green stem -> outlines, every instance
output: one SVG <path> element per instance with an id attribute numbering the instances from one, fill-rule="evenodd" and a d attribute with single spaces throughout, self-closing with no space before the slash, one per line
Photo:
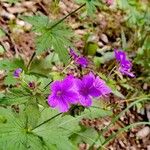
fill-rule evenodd
<path id="1" fill-rule="evenodd" d="M 49 82 L 44 88 L 44 92 L 46 89 L 46 88 L 54 81 Z"/>
<path id="2" fill-rule="evenodd" d="M 36 52 L 34 52 L 31 57 L 27 65 L 27 71 L 28 71 L 33 60 L 36 54 Z"/>
<path id="3" fill-rule="evenodd" d="M 120 113 L 116 116 L 115 115 L 115 119 L 114 117 L 111 122 L 103 129 L 102 130 L 99 134 L 99 135 L 96 141 L 90 146 L 89 150 L 92 150 L 93 147 L 96 142 L 97 142 L 101 135 L 105 134 L 103 133 L 107 131 L 110 126 L 111 128 L 111 125 L 115 123 L 121 116 L 122 115 L 126 112 L 133 106 L 137 103 L 147 100 L 150 100 L 150 98 L 148 97 L 144 97 L 146 98 L 142 98 L 137 100 L 133 102 L 126 108 Z"/>
<path id="4" fill-rule="evenodd" d="M 112 140 L 119 134 L 125 131 L 126 131 L 131 128 L 134 127 L 141 125 L 150 125 L 150 122 L 136 122 L 138 123 L 134 123 L 127 126 L 118 130 L 116 133 L 114 133 L 103 142 L 102 145 L 97 148 L 99 150 L 100 150 Z"/>
<path id="5" fill-rule="evenodd" d="M 47 29 L 52 29 L 53 28 L 59 24 L 67 18 L 79 10 L 86 5 L 85 3 L 83 4 L 79 7 L 73 11 L 69 13 L 69 14 L 65 16 L 53 25 L 49 28 Z"/>
<path id="6" fill-rule="evenodd" d="M 43 125 L 44 124 L 45 124 L 58 116 L 62 114 L 63 113 L 59 113 L 54 116 L 46 120 L 37 126 L 32 129 L 33 130 L 34 130 L 39 127 Z"/>

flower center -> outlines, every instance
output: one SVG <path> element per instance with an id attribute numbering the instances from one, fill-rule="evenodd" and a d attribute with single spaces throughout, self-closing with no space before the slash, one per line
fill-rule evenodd
<path id="1" fill-rule="evenodd" d="M 57 94 L 58 98 L 59 97 L 62 95 L 62 91 L 58 91 Z"/>
<path id="2" fill-rule="evenodd" d="M 89 94 L 89 89 L 88 88 L 84 88 L 80 90 L 81 95 L 86 96 Z"/>

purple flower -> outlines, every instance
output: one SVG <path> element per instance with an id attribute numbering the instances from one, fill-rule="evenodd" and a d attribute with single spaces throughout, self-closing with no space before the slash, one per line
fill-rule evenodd
<path id="1" fill-rule="evenodd" d="M 75 92 L 74 83 L 74 77 L 72 76 L 67 76 L 64 80 L 60 81 L 56 81 L 51 84 L 51 95 L 48 96 L 48 104 L 53 108 L 57 107 L 58 108 L 60 112 L 67 112 L 69 110 L 70 104 L 74 104 L 78 102 L 77 99 L 78 101 L 78 95 L 76 91 Z"/>
<path id="2" fill-rule="evenodd" d="M 111 90 L 105 83 L 105 82 L 98 77 L 95 78 L 94 74 L 92 73 L 90 73 L 86 75 L 81 79 L 76 79 L 76 84 L 77 90 L 79 94 L 79 101 L 81 105 L 86 106 L 88 107 L 92 105 L 92 99 L 93 97 L 97 97 L 108 94 L 112 91 Z"/>
<path id="3" fill-rule="evenodd" d="M 17 69 L 13 72 L 13 76 L 17 78 L 19 78 L 22 71 L 22 70 L 23 69 L 19 68 Z"/>
<path id="4" fill-rule="evenodd" d="M 87 67 L 88 63 L 88 61 L 85 57 L 77 55 L 74 50 L 70 48 L 70 54 L 76 63 L 82 67 L 85 67 L 83 68 Z"/>
<path id="5" fill-rule="evenodd" d="M 101 79 L 98 77 L 96 77 L 95 81 L 93 86 L 98 90 L 100 91 L 100 95 L 98 96 L 105 96 L 113 91 L 106 85 L 105 81 Z"/>
<path id="6" fill-rule="evenodd" d="M 120 62 L 126 59 L 126 55 L 124 51 L 115 49 L 114 51 L 115 53 L 116 60 Z"/>
<path id="7" fill-rule="evenodd" d="M 77 59 L 78 57 L 78 56 L 72 48 L 70 48 L 70 55 L 71 55 L 73 59 Z"/>
<path id="8" fill-rule="evenodd" d="M 131 71 L 130 73 L 130 69 L 125 68 L 121 67 L 120 66 L 118 70 L 124 75 L 127 75 L 131 77 L 135 77 L 135 76 Z"/>
<path id="9" fill-rule="evenodd" d="M 118 65 L 120 65 L 118 70 L 124 75 L 127 75 L 131 77 L 135 77 L 135 75 L 131 72 L 132 66 L 132 62 L 131 64 L 130 59 L 129 61 L 124 51 L 115 49 L 115 51 L 114 49 L 116 59 L 120 64 Z"/>
<path id="10" fill-rule="evenodd" d="M 87 59 L 85 57 L 81 56 L 82 57 L 79 57 L 76 59 L 76 63 L 80 65 L 82 66 L 80 67 L 85 67 L 83 68 L 87 67 L 88 63 Z"/>

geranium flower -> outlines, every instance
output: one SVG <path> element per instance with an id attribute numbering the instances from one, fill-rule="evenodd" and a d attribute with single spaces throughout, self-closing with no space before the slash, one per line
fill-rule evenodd
<path id="1" fill-rule="evenodd" d="M 120 66 L 118 70 L 124 75 L 127 75 L 131 77 L 135 77 L 135 76 L 130 70 L 132 69 L 129 68 Z"/>
<path id="2" fill-rule="evenodd" d="M 74 60 L 76 64 L 77 64 L 84 68 L 88 66 L 88 59 L 87 61 L 86 57 L 80 56 L 75 53 L 75 52 L 71 47 L 70 49 L 70 54 Z"/>
<path id="3" fill-rule="evenodd" d="M 56 81 L 51 84 L 51 95 L 48 96 L 48 104 L 53 108 L 57 107 L 58 108 L 60 112 L 67 112 L 69 110 L 70 106 L 70 104 L 74 104 L 78 102 L 77 99 L 78 101 L 78 95 L 74 88 L 74 77 L 72 76 L 67 76 L 64 80 L 60 81 Z"/>
<path id="4" fill-rule="evenodd" d="M 77 59 L 78 57 L 78 56 L 72 48 L 70 48 L 70 55 L 71 55 L 73 59 Z"/>
<path id="5" fill-rule="evenodd" d="M 122 62 L 122 61 L 126 60 L 126 53 L 124 51 L 120 50 L 114 49 L 115 57 L 118 62 Z"/>
<path id="6" fill-rule="evenodd" d="M 93 85 L 94 87 L 95 88 L 100 91 L 100 95 L 98 96 L 105 96 L 113 91 L 106 85 L 105 81 L 101 79 L 97 76 Z M 98 93 L 98 92 L 97 91 L 97 93 Z"/>
<path id="7" fill-rule="evenodd" d="M 116 60 L 119 62 L 119 69 L 118 70 L 124 75 L 130 76 L 131 77 L 135 77 L 135 75 L 131 72 L 132 66 L 132 64 L 130 60 L 128 60 L 126 53 L 124 51 L 115 49 L 114 51 Z"/>
<path id="8" fill-rule="evenodd" d="M 76 60 L 76 63 L 80 65 L 82 66 L 80 67 L 86 68 L 88 64 L 88 62 L 86 58 L 82 56 L 80 58 L 79 56 Z"/>
<path id="9" fill-rule="evenodd" d="M 95 97 L 103 96 L 110 93 L 111 91 L 109 87 L 105 84 L 105 82 L 98 77 L 95 78 L 94 74 L 92 73 L 90 73 L 86 75 L 81 79 L 76 79 L 76 82 L 77 90 L 79 94 L 79 101 L 81 105 L 86 106 L 88 107 L 92 105 L 92 98 Z"/>
<path id="10" fill-rule="evenodd" d="M 19 78 L 22 71 L 22 70 L 23 69 L 19 68 L 17 69 L 13 72 L 13 76 L 17 78 Z"/>

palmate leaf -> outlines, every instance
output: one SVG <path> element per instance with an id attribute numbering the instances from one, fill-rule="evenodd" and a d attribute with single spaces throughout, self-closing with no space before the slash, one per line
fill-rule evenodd
<path id="1" fill-rule="evenodd" d="M 79 116 L 74 117 L 66 115 L 67 116 L 59 116 L 53 120 L 51 120 L 46 124 L 39 127 L 33 130 L 34 133 L 41 137 L 42 137 L 46 144 L 47 145 L 51 146 L 52 145 L 56 145 L 57 149 L 67 150 L 74 149 L 75 149 L 74 145 L 72 144 L 70 140 L 69 140 L 72 135 L 79 136 L 81 141 L 80 141 L 81 143 L 84 137 L 85 139 L 84 134 L 89 134 L 87 140 L 88 140 L 90 136 L 90 132 L 80 134 L 81 130 L 81 127 L 79 126 L 79 122 L 82 118 L 86 118 L 86 117 L 90 118 L 94 118 L 107 116 L 113 114 L 109 111 L 103 110 L 97 107 L 98 108 L 91 107 L 91 108 L 86 110 Z M 39 120 L 39 124 L 44 121 L 48 119 L 51 116 L 53 116 L 58 113 L 56 110 L 51 110 L 48 108 L 43 111 L 41 116 L 41 120 Z M 98 135 L 95 136 L 93 135 L 95 139 Z M 90 141 L 92 143 L 93 141 L 94 140 Z M 45 117 L 48 116 L 48 118 Z M 77 144 L 76 145 L 77 147 Z"/>
<path id="2" fill-rule="evenodd" d="M 19 58 L 16 58 L 12 59 L 6 59 L 0 60 L 0 68 L 1 70 L 12 71 L 17 68 L 25 68 L 24 63 L 25 62 L 21 59 Z"/>
<path id="3" fill-rule="evenodd" d="M 26 105 L 25 112 L 28 120 L 27 121 L 29 125 L 27 126 L 30 128 L 34 128 L 37 124 L 38 120 L 40 116 L 40 110 L 39 112 L 38 102 L 37 104 L 35 100 L 35 102 L 29 101 Z"/>
<path id="4" fill-rule="evenodd" d="M 73 132 L 77 132 L 75 131 L 79 130 L 79 124 L 78 126 L 79 119 L 77 119 L 71 116 L 60 116 L 62 115 L 58 116 L 55 119 L 51 120 L 45 124 L 39 127 L 34 129 L 33 132 L 34 133 L 41 137 L 43 137 L 42 138 L 50 150 L 51 146 L 54 146 L 55 144 L 55 148 L 58 150 L 66 150 L 75 149 L 75 146 L 69 141 L 69 137 L 72 133 Z M 42 121 L 43 122 L 49 118 L 50 118 L 58 114 L 58 111 L 56 110 L 51 110 L 50 108 L 46 108 L 46 109 L 42 111 L 41 117 L 39 121 L 39 125 Z"/>
<path id="5" fill-rule="evenodd" d="M 36 118 L 32 120 L 33 116 L 36 115 L 37 109 L 36 110 L 32 108 L 31 104 L 29 109 L 33 109 L 32 110 L 27 113 L 27 108 L 25 112 L 21 109 L 19 113 L 16 114 L 9 109 L 0 108 L 0 146 L 2 150 L 6 150 L 4 149 L 11 150 L 24 150 L 28 149 L 35 150 L 33 149 L 40 150 L 47 150 L 51 149 L 62 150 L 68 150 L 73 149 L 71 150 L 77 149 L 77 145 L 73 144 L 70 138 L 73 134 L 77 135 L 82 136 L 81 140 L 85 134 L 89 137 L 91 133 L 86 131 L 85 133 L 79 134 L 81 128 L 79 125 L 79 121 L 84 117 L 90 116 L 89 115 L 89 113 L 93 114 L 98 112 L 99 111 L 92 111 L 93 109 L 90 110 L 90 112 L 81 114 L 81 116 L 74 117 L 67 115 L 63 115 L 59 114 L 57 110 L 53 110 L 49 108 L 46 108 L 43 110 L 41 112 L 40 118 L 38 118 L 38 124 Z M 103 110 L 102 113 L 97 116 L 96 114 L 96 117 L 100 116 L 104 116 Z M 28 115 L 30 114 L 28 113 L 34 113 L 32 114 Z M 107 115 L 106 112 L 105 115 Z M 58 117 L 53 117 L 56 116 Z M 98 136 L 93 136 L 96 137 Z"/>
<path id="6" fill-rule="evenodd" d="M 77 145 L 81 143 L 86 143 L 90 145 L 91 146 L 98 138 L 98 140 L 95 144 L 95 145 L 100 146 L 103 141 L 104 143 L 105 139 L 101 134 L 100 138 L 99 135 L 97 131 L 95 129 L 91 128 L 86 128 L 82 127 L 81 131 L 78 132 L 72 135 L 71 138 L 72 142 Z"/>
<path id="7" fill-rule="evenodd" d="M 0 146 L 1 150 L 24 150 L 28 149 L 35 150 L 44 150 L 45 148 L 44 144 L 41 139 L 37 136 L 31 133 L 27 127 L 27 119 L 25 114 L 23 113 L 17 114 L 13 113 L 10 109 L 6 109 L 2 108 L 0 110 L 0 116 L 5 118 L 6 120 L 5 122 L 1 123 L 0 124 Z"/>
<path id="8" fill-rule="evenodd" d="M 69 119 L 71 119 L 66 116 L 66 117 L 57 118 L 56 120 L 53 120 L 48 124 L 49 126 L 42 125 L 42 126 L 38 128 L 33 131 L 32 130 L 28 121 L 28 117 L 26 115 L 26 113 L 22 112 L 18 114 L 13 113 L 10 109 L 6 109 L 2 108 L 1 110 L 0 108 L 0 118 L 6 118 L 2 120 L 6 120 L 4 122 L 0 122 L 0 146 L 1 150 L 6 150 L 4 149 L 11 150 L 24 150 L 28 149 L 35 150 L 50 150 L 48 149 L 66 150 L 75 149 L 75 148 L 68 138 L 70 131 L 69 132 L 59 126 L 60 123 L 65 123 Z M 53 110 L 55 111 L 51 111 L 46 115 L 51 115 L 49 116 L 45 116 L 45 112 L 43 117 L 49 117 L 57 113 L 57 111 Z M 44 132 L 40 130 L 43 128 Z M 72 126 L 71 129 L 73 129 Z"/>
<path id="9" fill-rule="evenodd" d="M 37 55 L 49 49 L 54 49 L 56 53 L 58 53 L 60 60 L 64 62 L 65 63 L 67 63 L 69 59 L 69 57 L 67 49 L 71 44 L 70 43 L 70 39 L 72 35 L 72 33 L 70 29 L 65 25 L 62 23 L 58 24 L 55 26 L 54 24 L 58 22 L 56 21 L 51 21 L 45 16 L 34 16 L 30 17 L 24 17 L 22 18 L 28 22 L 33 25 L 33 30 L 38 34 L 36 40 Z"/>
<path id="10" fill-rule="evenodd" d="M 21 104 L 25 103 L 30 100 L 32 99 L 30 91 L 26 89 L 26 90 L 20 87 L 21 88 L 15 88 L 11 89 L 5 93 L 5 96 L 0 98 L 0 104 L 6 105 L 10 105 Z"/>

